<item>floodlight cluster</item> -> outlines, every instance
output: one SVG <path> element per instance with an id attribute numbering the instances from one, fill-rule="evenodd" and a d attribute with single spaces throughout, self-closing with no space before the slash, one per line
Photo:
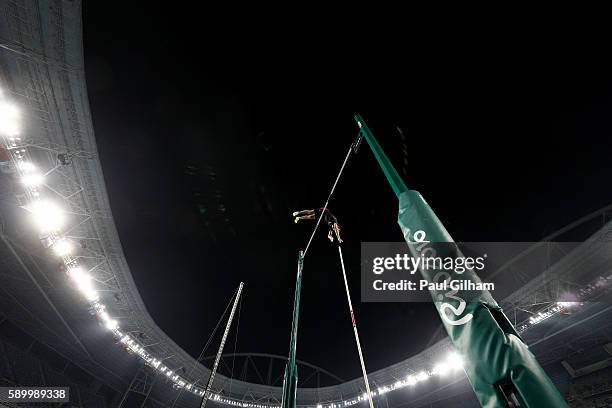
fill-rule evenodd
<path id="1" fill-rule="evenodd" d="M 26 145 L 20 135 L 21 111 L 3 96 L 4 94 L 0 88 L 0 135 L 4 143 L 4 149 L 9 153 L 11 170 L 21 182 L 23 190 L 20 196 L 23 203 L 22 207 L 28 212 L 34 225 L 38 230 L 41 242 L 62 260 L 63 269 L 74 287 L 90 305 L 89 309 L 102 325 L 117 337 L 127 350 L 137 355 L 148 365 L 167 377 L 178 388 L 183 388 L 201 396 L 205 395 L 204 390 L 196 387 L 175 373 L 147 352 L 142 345 L 128 334 L 122 332 L 117 320 L 111 316 L 102 302 L 96 288 L 95 279 L 78 262 L 78 257 L 73 256 L 75 249 L 74 243 L 63 235 L 63 230 L 66 224 L 68 213 L 55 202 L 43 196 L 44 176 L 32 161 Z"/>
<path id="2" fill-rule="evenodd" d="M 460 355 L 455 352 L 450 352 L 445 359 L 438 362 L 428 371 L 423 370 L 419 372 L 409 374 L 404 379 L 399 379 L 388 385 L 381 386 L 371 392 L 372 397 L 381 396 L 392 391 L 408 387 L 412 387 L 420 383 L 425 382 L 431 378 L 436 376 L 441 377 L 445 377 L 449 375 L 463 370 L 463 361 Z M 353 398 L 325 404 L 317 404 L 315 408 L 339 408 L 351 406 L 368 400 L 366 392 Z"/>
<path id="3" fill-rule="evenodd" d="M 4 94 L 2 90 L 0 90 L 0 134 L 10 137 L 15 136 L 19 134 L 20 122 L 21 117 L 19 109 L 13 104 L 9 101 L 5 99 Z"/>
<path id="4" fill-rule="evenodd" d="M 612 272 L 608 275 L 604 276 L 600 276 L 593 282 L 574 293 L 565 293 L 560 296 L 561 300 L 551 303 L 531 316 L 528 320 L 517 326 L 517 331 L 521 333 L 530 328 L 556 315 L 569 312 L 573 309 L 580 307 L 586 302 L 609 290 L 612 286 Z"/>

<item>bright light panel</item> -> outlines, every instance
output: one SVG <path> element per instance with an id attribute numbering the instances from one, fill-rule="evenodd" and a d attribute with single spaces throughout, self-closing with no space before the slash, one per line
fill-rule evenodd
<path id="1" fill-rule="evenodd" d="M 61 257 L 66 256 L 71 254 L 73 250 L 73 246 L 72 243 L 64 239 L 61 239 L 54 243 L 52 248 L 56 255 L 57 255 Z"/>
<path id="2" fill-rule="evenodd" d="M 37 200 L 26 208 L 32 213 L 35 224 L 40 228 L 41 232 L 46 232 L 57 231 L 63 226 L 65 219 L 64 214 L 58 206 L 51 202 L 44 200 Z"/>
<path id="3" fill-rule="evenodd" d="M 36 170 L 36 166 L 33 163 L 29 162 L 20 162 L 18 165 L 19 169 L 25 173 L 32 172 Z"/>
<path id="4" fill-rule="evenodd" d="M 447 359 L 447 363 L 450 365 L 452 369 L 459 369 L 463 368 L 463 361 L 462 357 L 458 354 L 454 352 L 450 353 Z"/>
<path id="5" fill-rule="evenodd" d="M 19 126 L 20 112 L 14 105 L 10 104 L 5 101 L 0 100 L 0 134 L 7 136 L 16 136 L 19 132 Z"/>
<path id="6" fill-rule="evenodd" d="M 24 185 L 28 187 L 37 187 L 41 185 L 44 181 L 44 177 L 42 175 L 35 173 L 31 173 L 33 174 L 27 174 L 22 177 L 21 180 Z"/>
<path id="7" fill-rule="evenodd" d="M 72 278 L 80 292 L 84 295 L 87 300 L 93 301 L 98 299 L 98 295 L 93 286 L 91 281 L 91 277 L 86 273 L 80 267 L 70 268 L 69 273 L 70 277 Z"/>
<path id="8" fill-rule="evenodd" d="M 108 319 L 110 320 L 106 321 L 105 325 L 108 330 L 112 331 L 116 329 L 117 329 L 118 325 L 117 321 L 113 319 Z"/>
<path id="9" fill-rule="evenodd" d="M 437 375 L 444 376 L 450 372 L 451 370 L 451 366 L 444 362 L 441 363 L 438 363 L 433 369 L 433 373 Z"/>
<path id="10" fill-rule="evenodd" d="M 104 311 L 99 314 L 99 315 L 102 320 L 107 328 L 112 331 L 118 328 L 118 324 L 116 320 L 111 318 L 108 314 L 108 313 Z"/>

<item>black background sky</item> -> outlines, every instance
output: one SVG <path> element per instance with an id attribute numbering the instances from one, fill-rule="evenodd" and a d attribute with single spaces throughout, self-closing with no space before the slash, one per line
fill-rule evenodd
<path id="1" fill-rule="evenodd" d="M 287 354 L 297 250 L 304 245 L 312 225 L 294 227 L 290 215 L 293 210 L 321 206 L 347 149 L 356 134 L 352 113 L 361 112 L 409 185 L 423 194 L 457 241 L 533 241 L 612 201 L 610 148 L 612 89 L 605 53 L 570 37 L 517 35 L 511 26 L 505 35 L 466 28 L 441 32 L 434 24 L 423 30 L 402 29 L 377 37 L 361 25 L 336 26 L 337 21 L 285 20 L 273 25 L 193 10 L 124 3 L 121 14 L 104 2 L 84 3 L 84 41 L 87 82 L 96 136 L 114 217 L 131 271 L 148 310 L 162 329 L 193 356 L 198 354 L 240 280 L 246 282 L 236 351 Z M 298 357 L 349 379 L 360 375 L 336 252 L 320 233 L 305 263 Z M 359 242 L 402 240 L 396 221 L 397 202 L 367 147 L 352 159 L 330 207 L 344 228 L 353 300 L 359 297 Z M 372 371 L 406 358 L 424 348 L 439 323 L 431 304 L 355 304 L 367 366 Z M 397 126 L 407 139 L 402 143 Z M 235 348 L 232 339 L 225 351 Z"/>

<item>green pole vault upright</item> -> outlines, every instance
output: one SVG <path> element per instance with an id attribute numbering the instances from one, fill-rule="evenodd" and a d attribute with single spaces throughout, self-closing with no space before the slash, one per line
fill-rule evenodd
<path id="1" fill-rule="evenodd" d="M 487 408 L 565 408 L 567 404 L 505 315 L 500 307 L 488 291 L 481 291 L 475 299 L 472 294 L 469 301 L 465 301 L 460 290 L 453 298 L 447 298 L 443 291 L 431 291 L 432 298 L 450 339 L 463 358 L 465 370 L 480 404 Z M 454 242 L 451 237 L 424 198 L 416 191 L 408 189 L 360 115 L 356 115 L 355 119 L 360 130 L 360 135 L 365 138 L 399 201 L 398 222 L 408 244 L 415 242 L 415 233 L 424 234 L 431 243 Z M 481 282 L 473 270 L 466 270 L 462 279 Z M 435 271 L 421 270 L 423 277 L 432 283 Z M 419 256 L 423 246 L 408 245 L 413 256 Z M 462 256 L 456 246 L 451 246 L 454 256 Z"/>
<path id="2" fill-rule="evenodd" d="M 283 388 L 281 408 L 296 408 L 296 399 L 298 375 L 296 361 L 296 356 L 297 338 L 299 315 L 300 301 L 301 285 L 303 265 L 304 252 L 300 250 L 298 257 L 298 265 L 294 299 L 294 304 L 290 344 L 289 355 L 284 374 Z"/>

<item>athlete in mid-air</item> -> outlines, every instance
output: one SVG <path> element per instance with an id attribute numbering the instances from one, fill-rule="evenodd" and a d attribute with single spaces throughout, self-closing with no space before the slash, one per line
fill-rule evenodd
<path id="1" fill-rule="evenodd" d="M 321 215 L 328 226 L 328 239 L 333 243 L 335 238 L 339 244 L 343 242 L 340 235 L 340 227 L 335 216 L 326 208 L 317 208 L 317 209 L 297 211 L 292 214 L 294 218 L 294 223 L 309 220 L 317 220 Z"/>

